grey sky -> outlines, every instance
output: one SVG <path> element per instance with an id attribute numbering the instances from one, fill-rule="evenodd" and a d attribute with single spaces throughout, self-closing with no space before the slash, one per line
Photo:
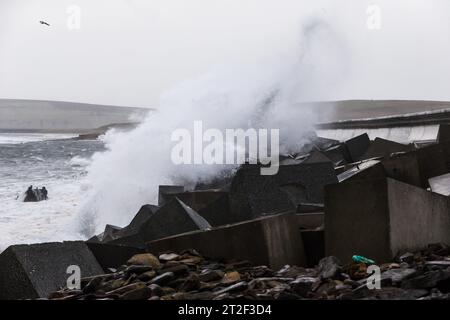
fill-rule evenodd
<path id="1" fill-rule="evenodd" d="M 386 0 L 372 1 L 358 0 L 336 1 L 268 0 L 41 0 L 0 0 L 0 98 L 14 98 L 59 100 L 134 106 L 156 106 L 161 93 L 181 81 L 203 74 L 217 65 L 250 64 L 294 52 L 303 46 L 302 28 L 307 20 L 316 17 L 326 22 L 331 32 L 312 49 L 310 65 L 322 71 L 316 75 L 323 87 L 316 91 L 312 90 L 305 100 L 360 99 L 419 99 L 450 100 L 450 3 L 446 0 Z M 369 30 L 366 25 L 368 17 L 366 11 L 369 4 L 377 4 L 381 9 L 381 30 Z M 69 4 L 81 7 L 81 30 L 68 30 L 67 24 Z M 51 23 L 50 27 L 38 24 L 39 19 Z"/>

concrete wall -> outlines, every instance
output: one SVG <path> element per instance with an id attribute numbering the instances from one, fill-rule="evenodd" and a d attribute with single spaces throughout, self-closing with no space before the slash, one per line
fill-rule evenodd
<path id="1" fill-rule="evenodd" d="M 298 227 L 297 218 L 294 214 L 281 214 L 226 226 L 207 231 L 197 231 L 158 240 L 147 243 L 147 247 L 148 251 L 156 254 L 166 251 L 178 251 L 186 249 L 193 248 L 197 250 L 206 256 L 217 259 L 228 259 L 247 260 L 255 264 L 267 265 L 275 269 L 280 268 L 286 264 L 297 265 L 304 265 L 306 264 L 302 240 Z"/>
<path id="2" fill-rule="evenodd" d="M 369 257 L 379 262 L 389 261 L 398 253 L 422 248 L 431 243 L 440 242 L 450 244 L 450 200 L 445 197 L 402 182 L 387 178 L 352 182 L 334 185 L 326 187 L 325 218 L 325 254 L 336 256 L 344 262 L 349 261 L 352 255 L 361 255 Z"/>
<path id="3" fill-rule="evenodd" d="M 385 179 L 378 179 L 374 180 L 358 181 L 346 183 L 326 186 L 325 205 L 325 255 L 332 255 L 336 256 L 344 263 L 350 261 L 352 255 L 361 255 L 373 258 L 377 261 L 381 260 L 385 261 L 389 259 L 390 255 L 388 250 L 389 246 L 389 230 L 388 225 L 389 221 L 388 212 L 387 183 Z"/>
<path id="4" fill-rule="evenodd" d="M 393 256 L 402 251 L 420 249 L 432 243 L 438 243 L 440 242 L 450 244 L 450 201 L 447 197 L 418 188 L 389 178 L 388 185 L 390 216 L 390 235 L 391 251 Z"/>

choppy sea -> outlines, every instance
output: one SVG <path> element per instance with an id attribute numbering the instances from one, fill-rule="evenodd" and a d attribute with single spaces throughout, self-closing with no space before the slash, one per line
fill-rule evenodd
<path id="1" fill-rule="evenodd" d="M 0 252 L 10 245 L 17 244 L 69 240 L 79 239 L 80 235 L 75 232 L 76 228 L 72 225 L 80 203 L 82 199 L 85 182 L 86 168 L 92 155 L 96 152 L 103 151 L 104 147 L 102 141 L 92 140 L 79 141 L 70 139 L 72 135 L 52 134 L 20 134 L 0 133 Z M 23 202 L 23 194 L 30 184 L 38 188 L 47 187 L 49 200 L 35 203 Z"/>

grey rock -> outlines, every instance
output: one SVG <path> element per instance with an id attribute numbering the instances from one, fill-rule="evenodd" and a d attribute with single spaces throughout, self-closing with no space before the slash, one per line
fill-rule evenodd
<path id="1" fill-rule="evenodd" d="M 151 284 L 163 285 L 169 282 L 174 279 L 175 275 L 173 272 L 166 272 L 152 279 Z"/>
<path id="2" fill-rule="evenodd" d="M 318 277 L 323 279 L 327 279 L 336 277 L 341 271 L 340 263 L 338 259 L 337 258 L 333 256 L 323 258 L 319 263 L 318 272 Z"/>

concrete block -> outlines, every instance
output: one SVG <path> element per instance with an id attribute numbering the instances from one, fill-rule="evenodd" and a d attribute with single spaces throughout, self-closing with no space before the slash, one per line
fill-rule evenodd
<path id="1" fill-rule="evenodd" d="M 168 251 L 181 251 L 185 249 L 196 249 L 205 256 L 215 259 L 224 260 L 247 260 L 257 265 L 265 265 L 278 269 L 287 264 L 302 266 L 306 264 L 302 241 L 295 215 L 291 214 L 282 214 L 272 216 L 264 217 L 253 220 L 216 228 L 208 231 L 196 231 L 163 239 L 152 241 L 147 243 L 147 251 L 157 254 Z"/>
<path id="2" fill-rule="evenodd" d="M 314 163 L 312 164 L 301 164 L 297 165 L 281 166 L 278 173 L 272 176 L 264 176 L 260 174 L 259 166 L 253 165 L 242 166 L 237 172 L 233 180 L 229 194 L 230 200 L 230 212 L 232 213 L 234 221 L 241 221 L 250 220 L 260 216 L 266 214 L 288 210 L 295 210 L 298 204 L 303 203 L 323 203 L 324 185 L 337 182 L 337 178 L 331 163 Z"/>
<path id="3" fill-rule="evenodd" d="M 106 272 L 108 268 L 116 268 L 122 265 L 126 264 L 128 259 L 136 254 L 144 253 L 145 249 L 127 246 L 111 244 L 107 243 L 101 243 L 87 242 L 86 244 L 95 257 L 98 262 L 105 272 Z"/>
<path id="4" fill-rule="evenodd" d="M 363 134 L 355 137 L 346 141 L 345 144 L 347 148 L 350 155 L 351 160 L 354 162 L 361 160 L 361 158 L 366 152 L 370 145 L 370 141 L 369 137 L 366 132 Z"/>
<path id="5" fill-rule="evenodd" d="M 392 154 L 395 153 L 413 151 L 415 146 L 411 145 L 407 145 L 376 137 L 378 138 L 371 142 L 366 152 L 359 158 L 364 159 L 369 159 L 379 157 L 388 157 Z"/>
<path id="6" fill-rule="evenodd" d="M 68 278 L 71 274 L 66 273 L 68 267 L 72 265 L 76 265 L 80 267 L 81 273 L 81 277 L 84 277 L 102 274 L 103 270 L 85 243 L 81 241 L 75 241 L 73 242 L 49 243 L 26 245 L 18 245 L 10 246 L 0 254 L 0 299 L 4 300 L 13 299 L 27 299 L 47 297 L 51 293 L 65 286 Z"/>
<path id="7" fill-rule="evenodd" d="M 164 185 L 160 185 L 159 187 L 158 206 L 163 206 L 169 199 L 174 198 L 170 196 L 173 194 L 180 193 L 184 192 L 184 186 L 174 186 Z"/>
<path id="8" fill-rule="evenodd" d="M 429 183 L 431 190 L 432 191 L 439 194 L 447 196 L 450 196 L 450 174 L 446 174 L 440 176 L 429 179 Z"/>
<path id="9" fill-rule="evenodd" d="M 324 163 L 332 162 L 330 158 L 329 158 L 322 152 L 317 150 L 313 150 L 306 159 L 303 163 Z"/>
<path id="10" fill-rule="evenodd" d="M 439 143 L 445 142 L 449 142 L 450 140 L 450 125 L 448 124 L 440 124 L 439 126 L 438 135 L 438 139 Z"/>
<path id="11" fill-rule="evenodd" d="M 137 233 L 131 235 L 116 239 L 110 242 L 112 244 L 119 244 L 141 248 L 145 242 L 170 236 L 196 230 L 203 230 L 211 228 L 211 226 L 207 221 L 191 208 L 175 197 L 150 216 L 142 225 Z"/>
<path id="12" fill-rule="evenodd" d="M 342 144 L 335 145 L 324 150 L 323 151 L 324 154 L 337 166 L 352 162 L 352 160 L 348 150 L 345 144 L 341 143 Z"/>
<path id="13" fill-rule="evenodd" d="M 119 235 L 119 234 L 122 229 L 123 228 L 119 227 L 107 224 L 101 238 L 103 242 L 104 241 L 110 241 L 116 239 Z"/>
<path id="14" fill-rule="evenodd" d="M 158 211 L 160 207 L 153 205 L 146 204 L 148 205 L 143 205 L 135 216 L 130 223 L 130 224 L 118 232 L 118 238 L 128 237 L 137 234 L 142 226 L 152 215 Z"/>
<path id="15" fill-rule="evenodd" d="M 345 183 L 358 180 L 367 180 L 388 177 L 410 184 L 417 186 L 422 186 L 423 184 L 421 179 L 419 162 L 417 154 L 412 152 L 381 160 L 368 160 L 358 164 L 344 172 L 338 175 L 339 182 L 345 182 Z"/>
<path id="16" fill-rule="evenodd" d="M 354 254 L 366 256 L 375 259 L 378 263 L 390 261 L 394 256 L 404 251 L 412 251 L 420 249 L 431 243 L 445 243 L 450 244 L 450 204 L 448 198 L 393 179 L 383 179 L 354 181 L 347 183 L 326 186 L 325 213 L 325 254 L 337 256 L 342 262 L 349 261 Z"/>

